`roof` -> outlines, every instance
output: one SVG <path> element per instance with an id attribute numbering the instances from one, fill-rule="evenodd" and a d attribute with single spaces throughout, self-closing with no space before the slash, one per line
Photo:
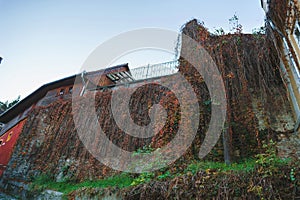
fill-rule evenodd
<path id="1" fill-rule="evenodd" d="M 77 74 L 77 75 L 70 76 L 53 82 L 48 83 L 42 86 L 25 98 L 23 99 L 15 105 L 3 113 L 0 113 L 0 122 L 3 123 L 7 123 L 23 112 L 41 99 L 46 95 L 48 91 L 64 86 L 73 85 L 77 76 L 81 74 Z M 103 75 L 104 74 L 108 74 L 109 73 L 118 71 L 118 69 L 124 67 L 129 71 L 128 65 L 127 63 L 125 64 L 103 69 L 97 71 L 87 72 L 86 76 L 87 75 L 90 75 L 99 73 L 104 71 Z"/>
<path id="2" fill-rule="evenodd" d="M 101 73 L 103 72 L 103 74 L 113 73 L 119 71 L 119 69 L 124 67 L 125 68 L 129 71 L 128 63 L 124 63 L 126 64 L 115 65 L 117 66 L 110 67 L 103 69 L 94 71 L 87 72 L 86 75 L 91 75 L 96 74 L 101 72 Z M 104 72 L 102 71 L 104 70 Z"/>
<path id="3" fill-rule="evenodd" d="M 109 79 L 112 81 L 112 84 L 117 84 L 121 82 L 129 82 L 133 80 L 127 63 L 125 64 L 119 65 L 112 67 L 96 71 L 89 72 L 85 73 L 85 77 L 91 82 L 93 86 L 102 86 L 97 84 L 100 82 L 99 77 L 100 75 Z"/>
<path id="4" fill-rule="evenodd" d="M 4 123 L 8 122 L 27 109 L 46 95 L 48 91 L 62 86 L 74 84 L 75 79 L 77 75 L 75 75 L 65 78 L 46 84 L 42 86 L 25 98 L 23 99 L 15 105 L 0 115 L 0 122 Z"/>

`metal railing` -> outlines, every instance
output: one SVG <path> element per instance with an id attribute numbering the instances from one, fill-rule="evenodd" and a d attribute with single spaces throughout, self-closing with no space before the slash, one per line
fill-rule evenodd
<path id="1" fill-rule="evenodd" d="M 132 76 L 135 80 L 138 80 L 151 78 L 164 76 L 173 74 L 177 72 L 178 72 L 178 68 L 179 64 L 178 60 L 174 60 L 176 61 L 164 62 L 166 63 L 152 64 L 154 65 L 148 64 L 148 65 L 136 68 L 130 69 Z"/>

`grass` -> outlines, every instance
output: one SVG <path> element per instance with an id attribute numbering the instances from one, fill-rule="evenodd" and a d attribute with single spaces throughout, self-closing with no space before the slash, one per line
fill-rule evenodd
<path id="1" fill-rule="evenodd" d="M 70 193 L 71 192 L 81 188 L 99 188 L 116 187 L 123 188 L 129 186 L 133 181 L 133 179 L 129 174 L 123 173 L 104 179 L 93 181 L 84 181 L 79 183 L 75 183 L 70 181 L 61 182 L 57 182 L 49 177 L 51 176 L 46 175 L 42 175 L 38 177 L 33 181 L 32 185 L 32 189 L 35 190 L 42 190 L 49 189 L 61 192 L 65 194 L 65 195 Z"/>
<path id="2" fill-rule="evenodd" d="M 194 161 L 189 164 L 183 172 L 174 174 L 171 174 L 169 170 L 166 170 L 163 174 L 155 175 L 155 172 L 145 173 L 140 174 L 138 177 L 134 178 L 131 174 L 127 173 L 123 173 L 104 179 L 92 181 L 84 181 L 79 183 L 75 183 L 71 181 L 57 182 L 51 178 L 47 175 L 42 175 L 36 178 L 35 179 L 32 184 L 32 189 L 35 191 L 41 191 L 47 189 L 58 191 L 63 193 L 66 195 L 72 192 L 81 188 L 100 188 L 115 187 L 122 188 L 132 186 L 134 186 L 148 182 L 155 179 L 159 180 L 163 180 L 172 178 L 183 175 L 188 173 L 195 174 L 199 171 L 204 170 L 207 172 L 211 171 L 218 172 L 225 172 L 229 171 L 236 172 L 250 172 L 256 169 L 256 167 L 263 166 L 266 173 L 271 173 L 279 166 L 287 164 L 288 162 L 287 160 L 283 160 L 279 158 L 264 154 L 260 154 L 256 159 L 249 159 L 239 163 L 234 163 L 227 165 L 221 162 L 198 161 Z"/>
<path id="3" fill-rule="evenodd" d="M 188 166 L 185 170 L 185 172 L 190 172 L 193 174 L 201 170 L 206 170 L 210 169 L 220 171 L 218 172 L 231 171 L 244 171 L 248 172 L 249 171 L 254 170 L 256 164 L 256 160 L 252 159 L 250 159 L 240 163 L 233 163 L 229 165 L 226 164 L 221 162 L 208 162 L 210 161 L 202 162 L 193 162 L 190 164 Z"/>

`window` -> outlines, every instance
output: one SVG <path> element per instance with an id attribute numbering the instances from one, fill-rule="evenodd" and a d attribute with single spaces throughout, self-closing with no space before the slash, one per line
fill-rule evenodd
<path id="1" fill-rule="evenodd" d="M 296 21 L 295 26 L 294 33 L 294 37 L 299 47 L 300 47 L 300 25 L 298 21 Z"/>
<path id="2" fill-rule="evenodd" d="M 297 42 L 298 46 L 300 46 L 300 33 L 299 29 L 295 29 L 294 35 Z"/>
<path id="3" fill-rule="evenodd" d="M 69 87 L 69 90 L 68 90 L 70 94 L 72 94 L 73 88 L 74 87 Z"/>
<path id="4" fill-rule="evenodd" d="M 63 95 L 65 91 L 65 89 L 61 89 L 59 93 L 59 95 Z"/>
<path id="5" fill-rule="evenodd" d="M 4 124 L 0 122 L 0 132 L 2 130 L 5 124 Z"/>

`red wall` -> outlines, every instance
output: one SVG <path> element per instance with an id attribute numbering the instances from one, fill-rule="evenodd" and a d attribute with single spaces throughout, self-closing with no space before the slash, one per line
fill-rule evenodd
<path id="1" fill-rule="evenodd" d="M 12 128 L 8 130 L 5 134 L 0 137 L 0 143 L 1 141 L 0 150 L 0 177 L 6 168 L 6 164 L 7 165 L 9 161 L 15 144 L 20 134 L 21 133 L 26 120 L 27 119 L 25 119 L 21 121 L 16 125 Z"/>

